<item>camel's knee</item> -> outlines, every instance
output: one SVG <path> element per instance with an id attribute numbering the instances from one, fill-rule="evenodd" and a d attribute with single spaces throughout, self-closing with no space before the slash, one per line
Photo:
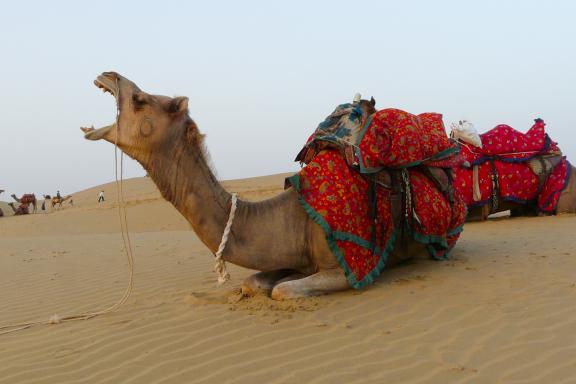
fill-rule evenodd
<path id="1" fill-rule="evenodd" d="M 345 290 L 349 288 L 348 283 L 342 270 L 337 269 L 317 272 L 317 273 L 301 279 L 284 282 L 277 285 L 272 289 L 271 298 L 278 300 L 293 299 L 295 298 L 321 295 L 333 292 Z"/>
<path id="2" fill-rule="evenodd" d="M 297 286 L 295 285 L 295 281 L 289 281 L 287 282 L 281 283 L 275 286 L 272 290 L 270 297 L 274 300 L 281 300 L 294 299 L 296 298 L 310 296 L 307 292 L 297 289 Z"/>
<path id="3" fill-rule="evenodd" d="M 260 292 L 269 293 L 272 287 L 267 287 L 267 285 L 263 283 L 260 279 L 258 279 L 256 275 L 251 275 L 243 281 L 241 288 L 242 294 L 245 296 L 253 296 Z"/>
<path id="4" fill-rule="evenodd" d="M 267 294 L 269 294 L 272 289 L 277 283 L 280 280 L 290 275 L 293 271 L 285 270 L 275 270 L 277 271 L 260 272 L 250 276 L 244 280 L 241 288 L 242 290 L 242 294 L 248 296 L 253 296 L 260 292 Z"/>

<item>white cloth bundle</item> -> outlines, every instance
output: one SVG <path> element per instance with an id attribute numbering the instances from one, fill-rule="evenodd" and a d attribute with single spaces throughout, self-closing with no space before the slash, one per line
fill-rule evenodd
<path id="1" fill-rule="evenodd" d="M 481 139 L 478 133 L 473 124 L 466 120 L 461 120 L 457 123 L 451 123 L 451 137 L 458 140 L 468 143 L 477 147 L 482 148 L 482 144 Z"/>

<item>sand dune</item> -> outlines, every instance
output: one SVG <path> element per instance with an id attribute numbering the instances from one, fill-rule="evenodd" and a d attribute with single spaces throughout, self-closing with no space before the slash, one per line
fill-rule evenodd
<path id="1" fill-rule="evenodd" d="M 385 271 L 376 284 L 362 291 L 352 291 L 311 299 L 277 303 L 265 297 L 241 299 L 237 292 L 241 280 L 252 272 L 230 265 L 232 280 L 222 288 L 215 287 L 212 256 L 176 211 L 164 201 L 148 178 L 126 180 L 124 187 L 136 260 L 134 293 L 118 312 L 85 321 L 38 327 L 0 337 L 0 383 L 428 383 L 576 383 L 576 254 L 573 237 L 576 229 L 576 215 L 545 218 L 498 219 L 490 222 L 468 224 L 450 262 L 419 260 Z M 127 267 L 122 251 L 113 183 L 74 194 L 74 205 L 47 214 L 0 218 L 0 289 L 2 293 L 1 324 L 105 308 L 121 297 L 127 282 Z M 285 174 L 224 183 L 244 199 L 264 199 L 282 190 Z M 98 205 L 97 193 L 103 187 L 108 201 Z"/>

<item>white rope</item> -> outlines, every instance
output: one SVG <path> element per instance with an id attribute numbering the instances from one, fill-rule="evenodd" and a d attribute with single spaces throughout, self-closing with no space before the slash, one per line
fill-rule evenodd
<path id="1" fill-rule="evenodd" d="M 224 230 L 220 244 L 217 251 L 215 255 L 216 264 L 215 269 L 218 275 L 218 285 L 224 284 L 230 277 L 229 273 L 227 272 L 225 262 L 222 258 L 222 254 L 224 250 L 229 237 L 230 230 L 234 219 L 237 206 L 237 194 L 233 192 L 232 196 L 231 207 L 228 220 Z"/>
<path id="2" fill-rule="evenodd" d="M 30 328 L 37 325 L 50 325 L 57 324 L 68 321 L 81 320 L 87 320 L 97 316 L 112 312 L 116 310 L 125 303 L 131 294 L 133 288 L 134 266 L 134 260 L 132 246 L 129 233 L 127 220 L 126 207 L 123 191 L 123 152 L 120 152 L 120 177 L 118 177 L 118 146 L 117 142 L 119 134 L 119 117 L 120 113 L 119 106 L 117 106 L 116 123 L 115 157 L 115 174 L 118 202 L 118 211 L 120 222 L 122 239 L 124 246 L 124 251 L 126 255 L 129 267 L 129 281 L 123 295 L 117 302 L 102 310 L 92 312 L 62 316 L 55 314 L 51 316 L 48 320 L 44 320 L 15 324 L 11 324 L 0 326 L 0 335 L 11 333 Z M 116 86 L 118 90 L 117 81 Z"/>

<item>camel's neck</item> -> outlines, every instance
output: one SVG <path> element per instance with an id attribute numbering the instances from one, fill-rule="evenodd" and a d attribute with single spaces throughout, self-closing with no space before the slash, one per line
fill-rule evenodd
<path id="1" fill-rule="evenodd" d="M 180 142 L 165 152 L 155 153 L 148 158 L 141 162 L 159 189 L 163 197 L 172 203 L 177 210 L 189 221 L 193 229 L 204 244 L 213 252 L 217 250 L 229 213 L 231 201 L 231 195 L 220 185 L 209 166 L 199 145 L 187 147 L 185 143 Z"/>
<path id="2" fill-rule="evenodd" d="M 231 210 L 231 195 L 218 182 L 207 163 L 197 131 L 193 131 L 197 135 L 190 138 L 190 129 L 184 134 L 174 129 L 173 137 L 167 138 L 165 142 L 170 143 L 165 150 L 155 150 L 148 154 L 139 153 L 130 147 L 122 149 L 142 164 L 165 198 L 186 218 L 199 238 L 212 252 L 216 252 L 221 240 Z M 311 268 L 307 256 L 310 242 L 307 236 L 308 221 L 306 213 L 302 210 L 293 192 L 287 191 L 274 198 L 256 203 L 239 201 L 233 225 L 223 258 L 231 263 L 248 268 L 262 270 Z"/>

